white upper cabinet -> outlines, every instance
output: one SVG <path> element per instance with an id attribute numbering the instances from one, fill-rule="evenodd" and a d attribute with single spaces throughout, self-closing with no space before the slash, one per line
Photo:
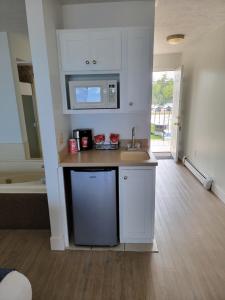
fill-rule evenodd
<path id="1" fill-rule="evenodd" d="M 150 29 L 141 28 L 137 28 L 128 30 L 127 37 L 127 96 L 126 109 L 128 112 L 145 111 L 150 110 L 151 93 L 152 77 L 152 46 L 150 33 Z"/>
<path id="2" fill-rule="evenodd" d="M 121 66 L 121 33 L 117 31 L 113 30 L 108 30 L 106 31 L 95 32 L 91 35 L 91 39 L 90 39 L 92 47 L 91 48 L 91 55 L 90 55 L 92 60 L 91 63 L 95 63 L 92 68 L 96 70 L 120 70 Z"/>
<path id="3" fill-rule="evenodd" d="M 154 226 L 155 204 L 155 168 L 143 167 L 119 167 L 119 200 L 120 222 L 120 243 L 152 243 L 154 238 Z"/>
<path id="4" fill-rule="evenodd" d="M 58 30 L 58 37 L 59 58 L 61 75 L 61 82 L 63 101 L 64 113 L 79 114 L 86 113 L 90 114 L 95 112 L 102 113 L 150 113 L 151 100 L 153 47 L 153 33 L 150 28 L 142 27 L 125 27 L 123 28 L 90 29 L 66 30 Z M 66 75 L 70 74 L 74 75 L 85 74 L 111 74 L 118 74 L 120 79 L 120 108 L 108 110 L 73 110 L 68 107 L 68 102 L 65 83 Z"/>
<path id="5" fill-rule="evenodd" d="M 121 54 L 122 50 L 121 45 L 121 34 L 120 30 L 108 29 L 104 29 L 100 30 L 61 30 L 58 32 L 59 36 L 60 51 L 61 57 L 61 67 L 64 72 L 94 71 L 107 71 L 120 70 L 121 66 Z"/>
<path id="6" fill-rule="evenodd" d="M 83 70 L 88 69 L 89 51 L 89 45 L 88 36 L 83 33 L 84 32 L 76 31 L 60 31 L 59 34 L 61 58 L 61 66 L 63 70 L 64 71 L 68 71 Z"/>

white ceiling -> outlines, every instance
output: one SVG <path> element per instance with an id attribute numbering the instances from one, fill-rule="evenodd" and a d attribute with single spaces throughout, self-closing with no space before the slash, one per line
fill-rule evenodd
<path id="1" fill-rule="evenodd" d="M 199 39 L 206 33 L 215 29 L 225 23 L 225 0 L 159 0 L 156 8 L 155 25 L 155 54 L 182 52 L 185 47 L 196 42 Z M 169 45 L 166 41 L 166 37 L 171 34 L 175 34 L 180 33 L 187 35 L 184 43 L 175 46 Z"/>

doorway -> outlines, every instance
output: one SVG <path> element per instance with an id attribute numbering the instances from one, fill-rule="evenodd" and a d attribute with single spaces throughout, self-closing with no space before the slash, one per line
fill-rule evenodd
<path id="1" fill-rule="evenodd" d="M 152 95 L 151 120 L 151 151 L 159 158 L 173 158 L 177 161 L 178 159 L 179 145 L 180 119 L 180 111 L 181 89 L 182 68 L 176 70 L 170 71 L 153 72 Z"/>
<path id="2" fill-rule="evenodd" d="M 18 63 L 17 65 L 19 78 L 20 88 L 21 102 L 22 100 L 21 107 L 22 119 L 24 120 L 22 128 L 24 134 L 26 138 L 25 148 L 26 158 L 29 159 L 41 159 L 42 157 L 41 143 L 39 126 L 37 108 L 36 102 L 34 81 L 33 68 L 31 64 L 25 63 Z"/>

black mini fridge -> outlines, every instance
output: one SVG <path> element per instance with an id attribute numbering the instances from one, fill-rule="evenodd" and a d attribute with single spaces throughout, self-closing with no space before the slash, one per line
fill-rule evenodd
<path id="1" fill-rule="evenodd" d="M 72 205 L 73 211 L 73 226 L 75 245 L 86 246 L 114 246 L 118 244 L 118 211 L 117 172 L 116 168 L 75 168 L 71 170 Z"/>

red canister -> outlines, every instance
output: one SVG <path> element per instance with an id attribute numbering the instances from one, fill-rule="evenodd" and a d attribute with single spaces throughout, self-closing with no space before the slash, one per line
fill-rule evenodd
<path id="1" fill-rule="evenodd" d="M 72 154 L 76 154 L 74 153 L 78 152 L 76 140 L 74 139 L 69 139 L 68 143 L 69 145 L 69 153 Z"/>

